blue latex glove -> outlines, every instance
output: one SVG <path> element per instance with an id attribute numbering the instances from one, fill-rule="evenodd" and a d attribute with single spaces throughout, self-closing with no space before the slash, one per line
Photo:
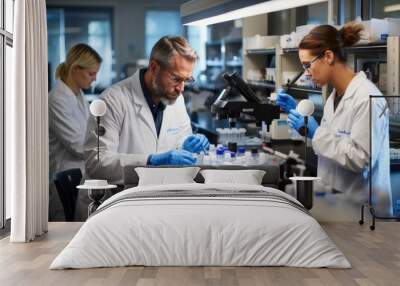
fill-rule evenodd
<path id="1" fill-rule="evenodd" d="M 196 160 L 191 153 L 184 150 L 172 150 L 174 151 L 170 151 L 163 153 L 150 155 L 148 159 L 148 165 L 158 166 L 159 165 L 193 165 L 196 161 Z"/>
<path id="2" fill-rule="evenodd" d="M 209 145 L 210 145 L 208 140 L 207 137 L 202 134 L 195 134 L 188 136 L 183 143 L 182 148 L 183 149 L 190 152 L 195 153 L 200 153 L 200 151 L 207 150 L 209 149 Z"/>
<path id="3" fill-rule="evenodd" d="M 276 104 L 280 106 L 280 107 L 285 113 L 289 113 L 290 110 L 295 109 L 296 109 L 297 103 L 295 99 L 284 91 L 283 89 L 278 89 Z"/>
<path id="4" fill-rule="evenodd" d="M 291 109 L 289 113 L 288 118 L 288 122 L 289 126 L 299 131 L 300 128 L 304 126 L 304 117 L 299 114 L 295 109 Z M 313 116 L 309 116 L 308 118 L 307 131 L 307 137 L 311 139 L 313 138 L 316 131 L 316 130 L 319 126 L 317 122 Z"/>

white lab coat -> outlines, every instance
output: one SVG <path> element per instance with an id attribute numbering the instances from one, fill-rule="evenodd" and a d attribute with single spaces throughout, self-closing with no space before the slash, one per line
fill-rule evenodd
<path id="1" fill-rule="evenodd" d="M 142 90 L 139 77 L 139 70 L 134 75 L 114 85 L 103 92 L 100 97 L 106 102 L 107 112 L 101 119 L 101 123 L 105 128 L 106 132 L 100 139 L 100 161 L 97 160 L 97 146 L 96 123 L 94 117 L 90 117 L 85 147 L 86 169 L 88 177 L 99 179 L 107 179 L 110 183 L 123 184 L 123 170 L 125 166 L 146 165 L 150 154 L 159 153 L 179 148 L 187 137 L 192 134 L 191 123 L 184 102 L 183 95 L 179 96 L 175 103 L 166 107 L 164 111 L 161 129 L 158 138 L 153 117 Z"/>
<path id="2" fill-rule="evenodd" d="M 364 72 L 360 72 L 352 79 L 334 113 L 334 90 L 329 97 L 324 108 L 324 112 L 320 127 L 316 131 L 312 141 L 313 148 L 318 156 L 318 176 L 322 178 L 323 183 L 328 185 L 332 188 L 344 193 L 346 198 L 358 204 L 368 201 L 369 182 L 370 130 L 369 121 L 370 116 L 369 95 L 381 95 L 381 93 L 373 83 L 368 80 Z M 389 118 L 387 110 L 382 117 L 378 117 L 385 108 L 385 99 L 378 98 L 373 100 L 372 122 L 372 162 L 373 198 L 377 203 L 378 210 L 383 210 L 386 216 L 391 213 L 390 157 L 389 148 Z"/>
<path id="3" fill-rule="evenodd" d="M 58 172 L 73 168 L 81 168 L 84 175 L 84 166 L 83 147 L 86 135 L 87 121 L 89 117 L 89 106 L 82 94 L 76 95 L 73 92 L 62 80 L 58 80 L 55 87 L 50 91 L 49 96 L 49 155 L 50 159 L 49 162 L 50 174 L 51 176 Z"/>
<path id="4" fill-rule="evenodd" d="M 89 113 L 89 106 L 87 102 L 83 97 L 83 92 L 76 96 L 73 92 L 62 80 L 58 80 L 55 87 L 50 91 L 49 96 L 49 169 L 50 173 L 49 196 L 49 216 L 50 220 L 64 220 L 63 209 L 53 181 L 53 176 L 58 172 L 73 168 L 80 168 L 84 176 L 85 172 L 85 164 L 83 155 L 87 124 Z"/>

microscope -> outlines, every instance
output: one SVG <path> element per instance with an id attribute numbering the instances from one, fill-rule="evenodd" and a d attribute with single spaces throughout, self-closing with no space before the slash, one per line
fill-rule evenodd
<path id="1" fill-rule="evenodd" d="M 242 114 L 252 115 L 257 123 L 265 122 L 269 126 L 272 122 L 272 120 L 280 118 L 280 107 L 268 99 L 264 101 L 258 98 L 245 82 L 235 73 L 230 74 L 226 73 L 222 76 L 228 82 L 228 87 L 222 91 L 211 107 L 212 113 L 216 114 L 218 119 L 229 119 L 230 126 L 233 127 L 236 122 Z M 306 170 L 305 161 L 300 159 L 299 156 L 291 151 L 288 155 L 274 150 L 265 145 L 261 148 L 264 152 L 272 154 L 284 160 L 284 163 L 281 176 L 283 187 L 293 181 L 296 181 L 296 197 L 307 209 L 311 209 L 313 205 L 313 188 L 312 184 L 314 180 L 319 179 L 314 177 L 303 177 Z M 284 88 L 287 92 L 302 75 L 304 71 L 300 71 Z M 244 97 L 246 101 L 229 100 L 233 92 L 238 93 Z M 306 133 L 306 128 L 299 131 L 304 136 Z"/>
<path id="2" fill-rule="evenodd" d="M 258 98 L 255 94 L 243 80 L 240 76 L 235 73 L 230 74 L 226 73 L 222 75 L 228 84 L 228 87 L 224 89 L 212 105 L 211 110 L 212 113 L 216 114 L 217 119 L 224 119 L 228 118 L 230 127 L 234 127 L 241 114 L 246 114 L 254 117 L 257 124 L 264 122 L 269 126 L 273 119 L 278 119 L 280 115 L 280 107 L 272 103 L 268 99 L 264 101 Z M 232 101 L 228 99 L 234 92 L 238 93 L 244 97 L 246 101 Z"/>

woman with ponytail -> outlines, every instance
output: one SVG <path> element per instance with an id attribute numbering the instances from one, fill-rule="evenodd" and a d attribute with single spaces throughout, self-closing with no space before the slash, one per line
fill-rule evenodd
<path id="1" fill-rule="evenodd" d="M 77 44 L 68 51 L 65 62 L 61 63 L 56 70 L 56 86 L 50 91 L 49 96 L 49 158 L 50 178 L 51 182 L 55 173 L 73 168 L 80 168 L 84 175 L 84 167 L 83 148 L 89 114 L 89 107 L 87 101 L 84 99 L 82 89 L 88 89 L 96 78 L 102 59 L 96 51 L 86 44 Z M 50 220 L 57 220 L 62 219 L 62 208 L 57 194 L 55 190 L 54 184 L 51 183 L 50 190 Z"/>
<path id="2" fill-rule="evenodd" d="M 382 98 L 374 99 L 372 109 L 372 129 L 369 124 L 370 114 L 369 95 L 382 95 L 377 87 L 367 78 L 364 72 L 355 73 L 346 63 L 345 48 L 354 45 L 360 40 L 363 26 L 353 22 L 345 25 L 339 30 L 329 25 L 322 25 L 315 28 L 303 38 L 299 45 L 299 57 L 306 74 L 317 84 L 321 86 L 328 84 L 334 88 L 325 105 L 320 126 L 312 116 L 308 121 L 308 137 L 312 139 L 313 148 L 318 157 L 318 174 L 324 184 L 328 186 L 333 190 L 340 192 L 345 199 L 359 205 L 368 201 L 369 182 L 370 174 L 374 182 L 372 186 L 376 207 L 386 215 L 390 215 L 392 211 L 390 177 L 389 130 L 388 113 L 385 109 L 386 101 Z M 282 90 L 278 94 L 277 103 L 283 111 L 289 113 L 288 122 L 290 126 L 298 130 L 304 125 L 304 119 L 296 110 L 296 100 Z M 372 155 L 372 175 L 369 172 L 369 158 Z M 370 150 L 370 132 L 372 132 L 372 154 Z"/>

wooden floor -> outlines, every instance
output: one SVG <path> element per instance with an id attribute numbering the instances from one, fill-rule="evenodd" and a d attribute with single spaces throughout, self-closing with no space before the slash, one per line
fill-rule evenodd
<path id="1" fill-rule="evenodd" d="M 323 223 L 322 225 L 332 239 L 344 253 L 352 264 L 353 268 L 348 270 L 332 269 L 312 269 L 281 267 L 132 267 L 77 270 L 48 270 L 49 264 L 68 242 L 80 227 L 82 223 L 50 223 L 49 233 L 41 238 L 27 244 L 10 244 L 8 238 L 0 240 L 0 285 L 51 285 L 55 286 L 68 285 L 138 285 L 142 286 L 159 285 L 175 286 L 182 285 L 287 285 L 380 285 L 385 286 L 400 285 L 400 223 L 392 222 L 379 222 L 375 231 L 370 231 L 368 225 L 360 226 L 356 223 L 340 222 L 338 223 Z"/>

